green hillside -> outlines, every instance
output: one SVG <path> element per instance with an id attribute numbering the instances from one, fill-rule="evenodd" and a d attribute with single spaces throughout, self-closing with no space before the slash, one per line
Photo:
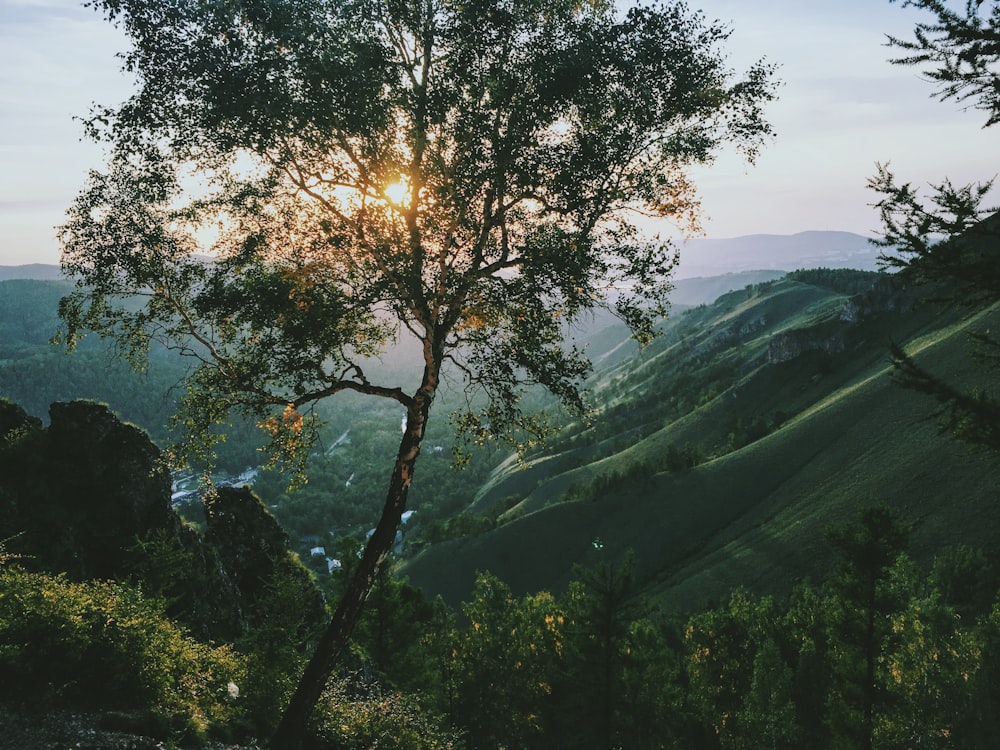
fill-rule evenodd
<path id="1" fill-rule="evenodd" d="M 597 370 L 593 384 L 593 400 L 601 405 L 589 425 L 569 425 L 549 449 L 518 468 L 512 461 L 499 468 L 471 504 L 477 512 L 509 507 L 494 531 L 428 548 L 403 568 L 415 584 L 454 602 L 468 596 L 476 570 L 489 570 L 518 590 L 561 589 L 570 579 L 574 564 L 619 557 L 632 548 L 645 589 L 667 606 L 685 609 L 724 596 L 737 584 L 762 593 L 786 591 L 797 579 L 821 577 L 830 560 L 822 531 L 832 522 L 849 517 L 857 507 L 881 502 L 898 508 L 914 525 L 913 554 L 924 558 L 940 546 L 960 542 L 988 549 L 1000 542 L 995 501 L 1000 481 L 1000 463 L 940 435 L 927 400 L 892 383 L 886 348 L 889 341 L 907 342 L 922 364 L 957 381 L 976 385 L 966 353 L 966 333 L 1000 323 L 1000 310 L 992 309 L 967 318 L 918 301 L 872 276 L 808 272 L 724 296 L 716 303 L 676 316 L 655 344 L 634 359 Z"/>
<path id="2" fill-rule="evenodd" d="M 595 320 L 578 334 L 596 364 L 588 395 L 594 411 L 585 422 L 569 422 L 542 452 L 527 456 L 523 465 L 509 458 L 488 474 L 497 457 L 480 453 L 472 470 L 457 472 L 447 469 L 447 423 L 440 419 L 415 483 L 411 507 L 418 511 L 406 532 L 420 553 L 407 559 L 402 572 L 427 590 L 457 602 L 468 596 L 476 570 L 491 570 L 522 592 L 565 586 L 575 563 L 618 557 L 633 548 L 646 589 L 673 606 L 684 607 L 723 595 L 738 582 L 763 592 L 783 590 L 801 576 L 822 574 L 826 562 L 821 530 L 859 505 L 884 502 L 900 508 L 915 524 L 914 553 L 926 555 L 938 545 L 959 541 L 987 549 L 995 545 L 992 503 L 1000 480 L 995 463 L 938 434 L 928 401 L 893 384 L 889 377 L 887 343 L 904 341 L 930 369 L 975 386 L 966 350 L 966 331 L 994 326 L 1000 313 L 991 310 L 969 318 L 922 303 L 872 273 L 808 271 L 758 283 L 671 315 L 660 338 L 640 353 L 613 319 Z M 46 341 L 59 328 L 55 308 L 67 282 L 9 281 L 0 283 L 0 392 L 43 418 L 52 400 L 86 397 L 109 402 L 115 411 L 162 437 L 180 367 L 157 358 L 149 372 L 137 376 L 107 348 L 91 340 L 70 357 Z M 259 490 L 294 536 L 305 540 L 367 527 L 380 494 L 382 458 L 393 442 L 399 415 L 362 413 L 346 401 L 329 414 L 328 454 L 318 459 L 309 488 L 287 495 L 282 477 L 263 475 Z M 404 370 L 406 357 L 392 356 L 382 366 Z M 726 284 L 699 280 L 707 296 Z M 472 521 L 447 525 L 463 508 Z M 484 529 L 489 531 L 441 543 L 437 540 Z M 447 395 L 437 408 L 447 412 Z"/>

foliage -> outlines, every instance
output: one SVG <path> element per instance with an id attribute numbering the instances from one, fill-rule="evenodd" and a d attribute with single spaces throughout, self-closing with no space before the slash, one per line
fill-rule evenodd
<path id="1" fill-rule="evenodd" d="M 245 682 L 247 664 L 227 646 L 211 647 L 194 641 L 163 615 L 160 603 L 143 597 L 138 590 L 114 583 L 69 583 L 65 578 L 27 572 L 9 564 L 0 569 L 0 680 L 4 700 L 40 705 L 83 705 L 111 709 L 150 711 L 175 735 L 196 738 L 238 722 L 242 707 L 234 693 L 254 689 Z"/>
<path id="2" fill-rule="evenodd" d="M 878 171 L 869 181 L 868 186 L 881 197 L 876 203 L 883 226 L 883 234 L 872 242 L 887 250 L 879 257 L 888 267 L 898 269 L 903 279 L 911 283 L 940 285 L 939 295 L 970 305 L 988 304 L 1000 300 L 1000 275 L 992 248 L 998 236 L 997 221 L 984 218 L 997 211 L 982 204 L 992 187 L 992 181 L 955 187 L 948 179 L 931 187 L 931 196 L 925 200 L 910 183 L 899 183 L 887 165 L 878 165 Z"/>
<path id="3" fill-rule="evenodd" d="M 629 555 L 618 568 L 604 561 L 591 568 L 579 568 L 564 599 L 565 619 L 561 669 L 563 673 L 556 689 L 562 705 L 556 719 L 566 747 L 614 748 L 619 746 L 630 722 L 638 718 L 646 707 L 635 692 L 637 683 L 628 684 L 633 658 L 633 623 L 639 633 L 648 623 L 639 624 L 634 575 L 634 559 Z M 643 632 L 645 636 L 655 641 L 655 633 Z"/>
<path id="4" fill-rule="evenodd" d="M 21 534 L 16 534 L 4 539 L 0 539 L 0 567 L 19 560 L 22 559 L 23 555 L 8 550 L 8 545 L 16 539 Z"/>
<path id="5" fill-rule="evenodd" d="M 834 630 L 833 639 L 841 645 L 832 659 L 840 692 L 837 705 L 849 714 L 833 718 L 834 733 L 859 747 L 872 747 L 877 725 L 887 709 L 888 699 L 885 689 L 884 661 L 880 654 L 891 615 L 901 607 L 900 591 L 891 585 L 891 568 L 905 548 L 908 531 L 896 515 L 884 507 L 864 508 L 855 520 L 832 526 L 828 531 L 829 542 L 839 552 L 840 564 L 831 584 L 837 595 L 831 603 L 830 627 Z"/>
<path id="6" fill-rule="evenodd" d="M 60 298 L 72 290 L 71 282 L 66 281 L 0 280 L 0 393 L 23 407 L 31 414 L 44 415 L 52 402 L 79 399 L 88 399 L 108 403 L 123 419 L 141 424 L 158 440 L 166 439 L 168 418 L 175 405 L 169 390 L 181 377 L 184 368 L 158 351 L 152 351 L 148 368 L 137 373 L 118 357 L 114 347 L 106 342 L 86 342 L 72 359 L 50 343 L 59 328 L 58 305 Z"/>
<path id="7" fill-rule="evenodd" d="M 457 750 L 463 747 L 456 731 L 448 727 L 442 719 L 428 710 L 415 695 L 387 691 L 376 684 L 366 683 L 356 677 L 350 677 L 333 680 L 318 706 L 311 730 L 316 740 L 324 747 L 335 747 L 341 750 Z"/>
<path id="8" fill-rule="evenodd" d="M 319 702 L 309 729 L 313 743 L 321 747 L 501 748 L 591 748 L 611 746 L 625 750 L 793 747 L 989 748 L 995 739 L 996 657 L 1000 650 L 1000 609 L 989 559 L 967 547 L 942 551 L 926 575 L 905 555 L 905 535 L 897 520 L 876 506 L 830 529 L 830 540 L 842 554 L 841 566 L 819 585 L 803 584 L 786 600 L 736 590 L 724 603 L 673 617 L 651 608 L 637 595 L 631 563 L 578 568 L 566 594 L 557 598 L 546 593 L 519 595 L 493 576 L 481 575 L 460 623 L 404 583 L 385 577 L 372 595 L 386 599 L 366 612 L 354 643 L 365 667 L 337 675 Z M 163 618 L 161 606 L 127 587 L 109 583 L 72 584 L 61 578 L 28 573 L 9 563 L 0 570 L 0 664 L 2 699 L 153 714 L 147 719 L 188 737 L 266 730 L 280 692 L 292 689 L 287 660 L 303 657 L 280 653 L 282 607 L 297 608 L 276 586 L 272 626 L 234 649 L 199 645 Z M 870 719 L 866 718 L 866 694 L 872 699 Z"/>
<path id="9" fill-rule="evenodd" d="M 412 692 L 427 692 L 437 676 L 435 662 L 441 655 L 435 647 L 433 634 L 448 632 L 454 615 L 440 600 L 431 601 L 419 590 L 404 580 L 397 579 L 384 569 L 372 591 L 366 610 L 359 622 L 352 639 L 355 650 L 363 656 L 365 667 L 387 684 L 397 689 Z"/>
<path id="10" fill-rule="evenodd" d="M 985 448 L 995 453 L 1000 450 L 1000 402 L 991 390 L 979 389 L 970 392 L 962 390 L 924 368 L 903 348 L 894 344 L 890 347 L 891 358 L 895 369 L 893 377 L 900 385 L 933 398 L 939 405 L 937 412 L 942 430 L 975 447 Z M 981 355 L 978 362 L 991 372 L 1000 368 L 1000 342 L 984 334 L 973 338 Z"/>
<path id="11" fill-rule="evenodd" d="M 164 4 L 147 0 L 100 0 L 96 4 L 133 39 L 124 61 L 140 82 L 137 92 L 119 108 L 98 108 L 87 122 L 91 135 L 109 143 L 110 167 L 92 174 L 61 231 L 64 270 L 78 279 L 77 290 L 60 304 L 70 347 L 87 328 L 117 339 L 131 360 L 141 364 L 155 341 L 194 358 L 176 421 L 187 437 L 181 458 L 207 460 L 221 437 L 214 429 L 232 414 L 257 418 L 270 439 L 269 450 L 301 482 L 319 421 L 314 404 L 346 391 L 389 400 L 405 410 L 404 429 L 381 516 L 353 585 L 344 595 L 279 732 L 282 742 L 299 745 L 302 725 L 361 611 L 366 595 L 394 540 L 446 360 L 475 394 L 458 420 L 474 442 L 505 438 L 522 450 L 535 442 L 546 420 L 521 410 L 525 387 L 541 386 L 572 410 L 584 407 L 578 384 L 591 366 L 581 351 L 564 345 L 565 323 L 596 307 L 612 308 L 644 343 L 667 308 L 668 277 L 677 259 L 668 242 L 641 240 L 630 216 L 638 208 L 691 225 L 698 206 L 687 167 L 707 163 L 728 142 L 752 159 L 770 132 L 762 108 L 773 97 L 772 66 L 756 63 L 740 78 L 729 70 L 720 49 L 729 31 L 677 4 L 632 8 L 620 15 L 607 3 L 416 2 Z M 371 380 L 372 361 L 396 341 L 413 337 L 422 355 L 422 375 L 406 382 Z"/>
<path id="12" fill-rule="evenodd" d="M 257 736 L 270 736 L 280 719 L 280 707 L 286 704 L 295 688 L 299 676 L 325 621 L 317 618 L 317 589 L 311 578 L 293 555 L 285 559 L 276 561 L 272 572 L 259 583 L 260 589 L 244 603 L 248 625 L 244 633 L 233 642 L 233 647 L 246 661 L 246 689 L 242 700 L 245 720 Z"/>
<path id="13" fill-rule="evenodd" d="M 881 196 L 877 203 L 885 230 L 874 244 L 886 249 L 882 262 L 899 269 L 903 277 L 912 282 L 935 285 L 947 299 L 974 306 L 993 304 L 1000 300 L 1000 270 L 996 250 L 1000 222 L 995 209 L 983 205 L 994 181 L 957 186 L 946 179 L 931 186 L 931 195 L 924 200 L 908 182 L 900 184 L 886 166 L 880 165 L 868 186 Z M 916 25 L 914 42 L 890 38 L 891 44 L 913 54 L 893 61 L 898 64 L 920 66 L 929 63 L 937 67 L 925 72 L 939 86 L 938 95 L 943 100 L 972 101 L 971 107 L 988 112 L 987 128 L 1000 121 L 1000 2 L 992 0 L 984 10 L 982 0 L 967 0 L 962 12 L 939 0 L 904 0 L 903 5 L 930 11 L 935 20 Z M 992 393 L 968 393 L 954 387 L 948 380 L 925 369 L 904 349 L 896 346 L 891 353 L 900 384 L 933 397 L 941 406 L 944 429 L 975 446 L 981 446 L 995 452 L 1000 449 L 1000 439 L 995 426 L 1000 407 Z M 979 364 L 992 371 L 1000 364 L 997 341 L 987 333 L 975 337 Z"/>
<path id="14" fill-rule="evenodd" d="M 760 700 L 760 696 L 751 690 L 754 664 L 752 656 L 772 634 L 776 621 L 773 602 L 769 600 L 758 602 L 752 599 L 746 591 L 738 590 L 731 595 L 728 605 L 696 615 L 690 619 L 684 632 L 687 674 L 690 686 L 691 708 L 700 721 L 710 726 L 724 747 L 733 747 L 747 731 L 743 719 L 759 720 L 753 706 L 743 709 L 744 700 Z"/>
<path id="15" fill-rule="evenodd" d="M 992 579 L 983 571 L 964 587 L 961 577 L 985 558 L 967 549 L 942 550 L 929 575 L 921 572 L 905 553 L 906 530 L 897 517 L 876 505 L 829 529 L 829 539 L 840 555 L 840 565 L 819 585 L 803 584 L 788 598 L 759 597 L 741 588 L 720 604 L 672 618 L 652 609 L 637 595 L 630 563 L 579 568 L 565 595 L 555 600 L 544 594 L 517 596 L 494 576 L 479 575 L 474 596 L 462 607 L 469 621 L 452 625 L 436 660 L 442 678 L 424 681 L 422 699 L 441 708 L 471 748 L 529 747 L 564 748 L 811 748 L 988 747 L 995 720 L 985 707 L 995 695 L 996 592 L 971 594 Z M 419 633 L 436 627 L 425 621 L 416 628 Z"/>
<path id="16" fill-rule="evenodd" d="M 662 244 L 637 242 L 624 214 L 640 201 L 663 215 L 684 215 L 692 205 L 683 165 L 708 161 L 718 145 L 730 140 L 752 155 L 767 132 L 760 106 L 771 97 L 770 67 L 759 64 L 734 83 L 716 49 L 728 32 L 676 7 L 634 9 L 621 19 L 601 6 L 569 3 L 512 13 L 478 3 L 432 8 L 303 5 L 301 14 L 275 5 L 272 16 L 236 6 L 165 13 L 159 6 L 136 1 L 102 5 L 137 40 L 126 64 L 141 75 L 142 89 L 118 110 L 100 109 L 89 122 L 95 135 L 114 144 L 109 173 L 94 173 L 63 229 L 64 267 L 79 277 L 82 286 L 62 306 L 71 343 L 85 326 L 116 336 L 138 357 L 157 339 L 199 359 L 179 419 L 189 433 L 201 435 L 230 408 L 266 412 L 280 453 L 311 434 L 308 404 L 347 389 L 409 403 L 394 386 L 370 383 L 364 358 L 380 353 L 403 327 L 431 346 L 436 370 L 449 349 L 472 384 L 494 396 L 484 434 L 497 435 L 521 422 L 515 399 L 520 381 L 543 384 L 570 405 L 580 403 L 573 382 L 587 370 L 583 358 L 558 346 L 562 321 L 597 303 L 629 277 L 643 283 L 616 295 L 615 308 L 645 338 L 663 307 L 664 277 L 674 261 Z M 197 228 L 219 222 L 224 228 L 211 250 L 220 259 L 211 265 L 190 257 L 199 247 Z M 184 205 L 183 170 L 196 170 L 213 191 Z M 149 304 L 134 310 L 115 302 L 124 295 L 145 297 Z M 402 179 L 409 191 L 396 203 L 384 191 Z"/>
<path id="17" fill-rule="evenodd" d="M 932 65 L 923 73 L 938 86 L 937 96 L 943 101 L 953 99 L 959 102 L 971 102 L 968 106 L 988 113 L 987 127 L 1000 121 L 1000 3 L 992 0 L 983 8 L 983 0 L 965 0 L 963 9 L 958 10 L 941 0 L 902 0 L 901 4 L 929 11 L 934 17 L 934 21 L 918 23 L 914 30 L 914 39 L 910 41 L 890 37 L 890 44 L 904 51 L 905 56 L 892 61 L 897 64 L 912 66 Z"/>
<path id="18" fill-rule="evenodd" d="M 483 574 L 477 577 L 473 598 L 462 607 L 470 625 L 456 640 L 455 674 L 458 689 L 453 701 L 452 720 L 464 726 L 470 746 L 479 748 L 513 746 L 526 748 L 545 747 L 543 715 L 540 709 L 551 692 L 551 663 L 560 653 L 564 616 L 551 595 L 543 593 L 520 600 L 512 596 L 510 589 L 495 577 Z"/>

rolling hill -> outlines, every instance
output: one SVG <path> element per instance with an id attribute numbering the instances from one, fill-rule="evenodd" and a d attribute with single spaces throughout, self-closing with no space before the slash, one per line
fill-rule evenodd
<path id="1" fill-rule="evenodd" d="M 779 593 L 806 575 L 820 577 L 829 561 L 822 530 L 862 505 L 884 502 L 899 508 L 914 525 L 914 553 L 927 558 L 942 545 L 961 542 L 994 550 L 1000 541 L 995 502 L 1000 480 L 1000 464 L 939 434 L 930 403 L 890 381 L 887 343 L 904 342 L 928 368 L 975 386 L 975 368 L 966 357 L 966 333 L 1000 324 L 1000 311 L 988 310 L 970 316 L 924 303 L 876 273 L 822 270 L 801 272 L 759 271 L 680 280 L 674 296 L 675 312 L 662 324 L 663 335 L 641 352 L 614 319 L 596 319 L 577 334 L 596 364 L 588 391 L 594 414 L 586 421 L 568 422 L 546 448 L 519 463 L 504 461 L 474 490 L 468 481 L 442 482 L 436 466 L 423 465 L 414 486 L 414 507 L 451 514 L 455 510 L 499 520 L 491 531 L 422 547 L 401 566 L 402 573 L 428 591 L 455 603 L 467 597 L 476 571 L 489 569 L 522 592 L 563 587 L 577 564 L 616 558 L 633 549 L 645 590 L 669 607 L 687 608 L 725 595 L 734 584 Z M 68 281 L 0 281 L 0 392 L 43 416 L 51 399 L 85 396 L 111 402 L 126 416 L 160 434 L 170 404 L 163 396 L 177 380 L 173 367 L 137 378 L 104 347 L 89 347 L 69 358 L 46 343 L 59 324 L 53 310 Z M 342 463 L 369 445 L 360 419 Z M 446 483 L 466 495 L 440 497 Z"/>
<path id="2" fill-rule="evenodd" d="M 517 467 L 512 460 L 497 469 L 469 506 L 474 513 L 500 512 L 500 526 L 490 532 L 429 547 L 403 565 L 403 573 L 427 591 L 454 602 L 467 598 L 476 570 L 491 570 L 518 591 L 559 590 L 570 580 L 574 565 L 618 558 L 633 549 L 645 590 L 668 608 L 687 609 L 724 596 L 736 585 L 762 593 L 787 591 L 798 579 L 822 576 L 831 559 L 822 535 L 829 523 L 849 517 L 860 506 L 882 503 L 898 508 L 913 526 L 913 554 L 926 559 L 942 546 L 961 543 L 994 550 L 1000 542 L 999 462 L 939 434 L 931 402 L 892 383 L 886 348 L 890 340 L 904 342 L 925 367 L 973 386 L 976 372 L 966 357 L 966 333 L 1000 324 L 1000 309 L 990 309 L 967 317 L 929 305 L 876 274 L 806 272 L 725 295 L 714 304 L 687 311 L 667 322 L 662 338 L 636 357 L 604 358 L 591 384 L 597 412 L 588 424 L 570 424 L 546 450 Z"/>

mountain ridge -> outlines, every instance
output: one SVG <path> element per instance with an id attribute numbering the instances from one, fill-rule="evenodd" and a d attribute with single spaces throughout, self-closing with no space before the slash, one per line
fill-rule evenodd
<path id="1" fill-rule="evenodd" d="M 820 266 L 860 268 L 866 270 L 876 270 L 878 251 L 866 236 L 841 230 L 807 230 L 793 234 L 754 234 L 725 238 L 692 238 L 678 243 L 682 261 L 674 278 L 681 280 L 768 269 L 773 272 L 787 272 L 799 269 Z M 59 265 L 35 263 L 22 265 L 0 265 L 0 280 L 13 279 L 50 280 L 64 278 Z"/>
<path id="2" fill-rule="evenodd" d="M 831 230 L 810 230 L 789 235 L 769 234 L 755 234 L 729 238 L 694 238 L 680 244 L 681 260 L 677 277 L 712 276 L 720 273 L 745 271 L 757 268 L 771 268 L 788 272 L 800 269 L 822 267 L 877 271 L 879 250 L 871 243 L 870 238 L 850 232 Z"/>
<path id="3" fill-rule="evenodd" d="M 853 296 L 837 293 L 787 330 L 839 336 L 836 348 L 804 348 L 785 361 L 768 361 L 769 343 L 782 334 L 767 326 L 724 343 L 738 305 L 722 299 L 707 311 L 689 311 L 685 317 L 710 316 L 715 325 L 686 336 L 691 362 L 709 355 L 708 343 L 719 343 L 716 366 L 739 353 L 748 371 L 727 373 L 725 385 L 692 409 L 679 408 L 675 418 L 655 405 L 684 372 L 661 381 L 636 370 L 622 379 L 613 369 L 601 375 L 624 405 L 594 418 L 594 424 L 621 422 L 596 446 L 579 447 L 587 431 L 578 430 L 570 441 L 557 439 L 551 450 L 530 460 L 521 472 L 498 470 L 472 507 L 479 513 L 503 506 L 500 527 L 485 534 L 429 548 L 404 564 L 402 573 L 429 592 L 457 602 L 467 595 L 471 571 L 488 569 L 519 591 L 562 588 L 570 579 L 575 565 L 621 558 L 632 549 L 646 591 L 667 607 L 698 607 L 740 585 L 762 593 L 785 593 L 798 579 L 820 576 L 832 557 L 823 537 L 825 527 L 851 515 L 861 506 L 884 503 L 896 508 L 914 524 L 914 553 L 927 559 L 940 547 L 957 541 L 988 549 L 1000 546 L 994 495 L 1000 483 L 1000 465 L 939 434 L 927 400 L 892 383 L 885 347 L 891 331 L 906 342 L 915 356 L 955 382 L 975 384 L 975 370 L 963 366 L 966 333 L 1000 324 L 1000 307 L 966 317 L 954 310 L 939 312 L 927 304 L 908 310 L 897 291 L 858 322 L 839 318 Z M 679 357 L 686 337 L 675 330 L 651 357 Z M 790 281 L 780 281 L 756 304 L 769 308 L 794 291 Z M 693 467 L 678 459 L 692 444 L 702 454 Z M 629 408 L 627 393 L 637 394 Z"/>

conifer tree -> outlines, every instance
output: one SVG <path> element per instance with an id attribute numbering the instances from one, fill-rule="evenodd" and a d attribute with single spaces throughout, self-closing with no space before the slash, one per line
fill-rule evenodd
<path id="1" fill-rule="evenodd" d="M 907 545 L 908 532 L 896 513 L 882 506 L 861 509 L 856 520 L 833 526 L 828 530 L 828 539 L 840 557 L 837 573 L 829 583 L 836 597 L 832 601 L 830 651 L 840 693 L 837 715 L 831 716 L 836 734 L 847 739 L 857 747 L 870 750 L 874 745 L 876 718 L 886 711 L 885 682 L 878 671 L 884 668 L 883 649 L 890 617 L 901 607 L 898 594 L 889 585 L 889 570 Z"/>
<path id="2" fill-rule="evenodd" d="M 884 229 L 874 243 L 885 250 L 881 258 L 888 268 L 896 269 L 907 283 L 929 284 L 939 298 L 969 306 L 986 306 L 1000 301 L 1000 216 L 986 203 L 994 180 L 957 186 L 947 179 L 932 184 L 926 197 L 910 183 L 899 181 L 887 165 L 879 165 L 868 186 L 879 195 L 876 203 Z M 905 52 L 892 63 L 920 67 L 925 77 L 937 85 L 937 96 L 943 101 L 954 100 L 988 113 L 985 128 L 1000 122 L 1000 0 L 966 0 L 961 11 L 941 0 L 905 0 L 900 4 L 928 11 L 931 20 L 916 24 L 912 41 L 889 37 L 889 44 Z M 967 443 L 1000 452 L 1000 400 L 988 389 L 966 390 L 926 369 L 901 347 L 893 345 L 891 352 L 897 382 L 906 387 L 925 394 L 938 401 L 944 428 Z M 1000 342 L 987 331 L 972 334 L 972 353 L 978 367 L 992 375 L 1000 370 Z"/>

